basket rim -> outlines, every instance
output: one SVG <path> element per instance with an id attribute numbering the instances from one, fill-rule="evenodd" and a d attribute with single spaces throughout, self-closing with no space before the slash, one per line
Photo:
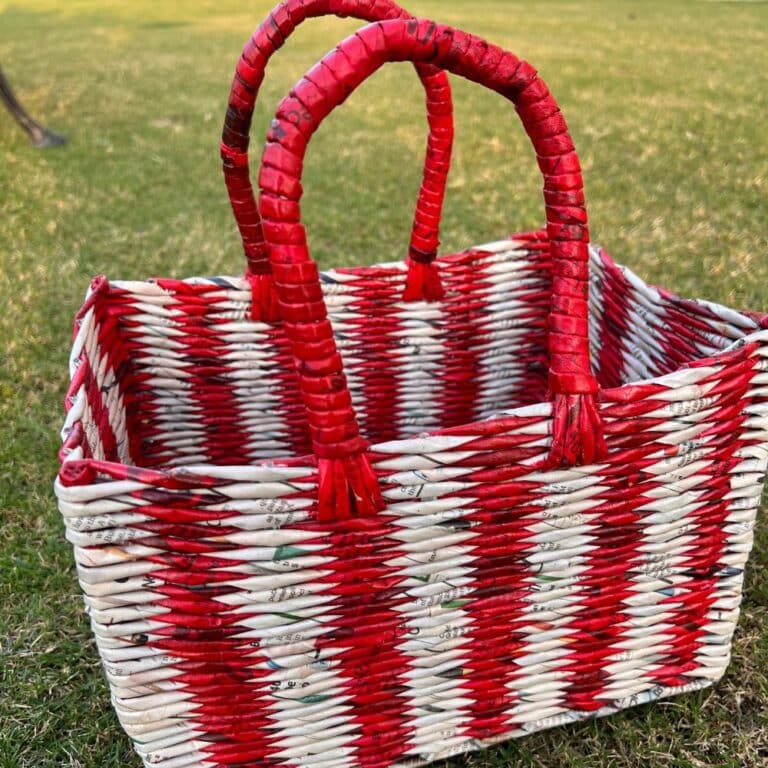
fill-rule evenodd
<path id="1" fill-rule="evenodd" d="M 768 328 L 768 308 L 764 311 L 731 307 L 702 297 L 684 297 L 669 289 L 647 282 L 629 267 L 616 261 L 605 248 L 594 242 L 589 244 L 590 256 L 601 260 L 606 268 L 618 270 L 633 288 L 646 292 L 668 301 L 690 312 L 709 316 L 713 313 L 723 315 L 746 328 Z M 238 288 L 250 292 L 251 286 L 244 273 L 233 275 L 198 275 L 186 277 L 152 277 L 143 279 L 121 278 L 112 279 L 103 272 L 94 277 L 85 297 L 95 293 L 94 287 L 108 290 L 112 287 L 135 290 L 141 285 L 151 289 L 147 293 L 158 293 L 158 287 L 172 286 L 174 290 L 194 290 L 197 286 L 220 283 L 222 288 Z M 471 246 L 461 251 L 439 255 L 434 262 L 445 265 L 458 264 L 469 257 L 482 258 L 516 250 L 525 251 L 542 250 L 542 244 L 547 242 L 546 230 L 534 230 L 529 232 L 515 233 L 506 238 Z M 343 283 L 358 277 L 373 277 L 388 278 L 401 277 L 407 273 L 407 265 L 401 259 L 369 265 L 343 266 L 319 270 L 321 278 L 325 277 L 328 283 Z M 270 321 L 263 321 L 265 325 L 276 324 Z"/>
<path id="2" fill-rule="evenodd" d="M 56 481 L 57 495 L 65 488 L 90 486 L 98 475 L 112 476 L 114 482 L 134 481 L 145 485 L 148 481 L 164 487 L 184 489 L 213 485 L 220 479 L 246 479 L 249 471 L 263 473 L 266 469 L 274 472 L 276 480 L 292 480 L 316 473 L 317 459 L 312 455 L 275 457 L 246 464 L 194 464 L 169 467 L 146 468 L 139 465 L 82 457 L 82 445 L 87 438 L 79 420 L 72 424 L 66 423 L 62 431 L 62 446 L 59 452 L 60 465 Z M 751 332 L 735 340 L 715 355 L 696 359 L 666 374 L 625 383 L 618 387 L 602 388 L 600 394 L 601 405 L 626 401 L 633 390 L 661 385 L 671 389 L 684 385 L 691 369 L 726 365 L 748 345 L 768 346 L 768 313 L 738 310 L 708 300 L 684 298 L 673 292 L 647 283 L 629 268 L 616 262 L 603 248 L 594 243 L 590 245 L 590 256 L 602 260 L 604 268 L 618 270 L 632 287 L 657 299 L 663 299 L 695 315 L 717 316 Z M 389 454 L 412 452 L 414 441 L 427 441 L 481 434 L 492 424 L 497 428 L 506 423 L 512 428 L 516 423 L 533 418 L 550 420 L 551 402 L 540 402 L 499 412 L 457 426 L 430 430 L 415 436 L 371 444 L 369 451 L 374 461 Z M 159 283 L 181 288 L 225 280 L 223 287 L 236 288 L 241 281 L 243 290 L 250 286 L 244 275 L 234 276 L 171 278 L 109 281 L 105 276 L 95 277 L 77 319 L 91 306 L 97 294 L 109 291 L 110 286 L 135 289 L 141 285 L 151 286 L 155 294 Z M 536 249 L 536 243 L 546 241 L 546 231 L 538 230 L 512 235 L 508 238 L 474 246 L 463 251 L 438 257 L 444 263 L 458 262 L 470 255 L 484 256 L 514 250 Z M 406 273 L 407 267 L 401 260 L 368 266 L 349 267 L 320 271 L 332 282 L 343 282 L 353 275 L 376 276 L 396 276 Z M 65 398 L 65 412 L 71 412 L 79 389 L 72 376 Z M 533 473 L 546 465 L 546 455 L 543 451 L 541 457 L 531 461 L 530 468 Z"/>

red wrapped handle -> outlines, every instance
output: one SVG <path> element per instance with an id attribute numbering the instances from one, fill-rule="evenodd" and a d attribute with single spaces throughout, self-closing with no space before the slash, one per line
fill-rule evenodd
<path id="1" fill-rule="evenodd" d="M 273 292 L 268 255 L 269 247 L 265 239 L 258 208 L 249 177 L 248 142 L 255 103 L 269 58 L 280 48 L 298 25 L 308 18 L 331 14 L 371 21 L 411 17 L 406 11 L 390 0 L 287 0 L 276 6 L 255 32 L 241 54 L 231 91 L 223 130 L 221 149 L 225 179 L 231 204 L 244 246 L 248 270 L 254 289 L 254 319 L 276 319 L 276 302 Z M 439 245 L 439 227 L 450 161 L 453 133 L 451 92 L 446 73 L 431 66 L 417 63 L 416 68 L 426 92 L 429 134 L 422 181 L 417 202 L 409 249 L 409 271 L 404 300 L 435 300 L 443 297 L 438 273 L 431 266 Z"/>
<path id="2" fill-rule="evenodd" d="M 314 449 L 321 465 L 320 515 L 332 517 L 340 502 L 342 514 L 370 514 L 382 504 L 368 461 L 325 307 L 316 265 L 309 256 L 304 228 L 300 222 L 301 170 L 308 141 L 320 122 L 360 84 L 386 61 L 428 62 L 479 83 L 512 100 L 535 150 L 544 179 L 545 210 L 552 261 L 552 299 L 549 319 L 550 387 L 553 397 L 553 430 L 549 461 L 553 465 L 592 463 L 605 455 L 605 445 L 597 403 L 598 385 L 590 369 L 588 334 L 588 230 L 580 165 L 562 113 L 531 65 L 473 35 L 425 20 L 397 20 L 371 24 L 347 39 L 310 70 L 281 103 L 269 133 L 259 180 L 265 232 L 271 246 L 270 259 L 287 333 L 299 375 L 299 384 L 309 420 Z"/>

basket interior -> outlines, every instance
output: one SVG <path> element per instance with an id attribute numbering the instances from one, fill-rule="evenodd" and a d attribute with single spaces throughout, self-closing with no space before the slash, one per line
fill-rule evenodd
<path id="1" fill-rule="evenodd" d="M 248 283 L 240 278 L 211 278 L 186 281 L 116 282 L 98 293 L 82 326 L 86 407 L 83 416 L 86 456 L 151 468 L 196 464 L 235 465 L 310 453 L 303 407 L 300 402 L 288 346 L 280 326 L 251 322 Z M 446 300 L 435 304 L 399 302 L 406 275 L 400 264 L 325 273 L 323 289 L 363 434 L 374 444 L 486 418 L 493 414 L 547 399 L 546 323 L 550 294 L 550 267 L 547 243 L 539 237 L 530 235 L 440 259 Z M 590 259 L 590 344 L 593 369 L 602 387 L 609 388 L 662 375 L 718 352 L 757 327 L 755 318 L 702 302 L 684 300 L 648 286 L 593 246 Z"/>

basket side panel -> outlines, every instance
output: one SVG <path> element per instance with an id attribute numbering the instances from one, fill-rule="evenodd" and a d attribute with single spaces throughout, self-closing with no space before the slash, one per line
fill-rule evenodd
<path id="1" fill-rule="evenodd" d="M 590 247 L 590 340 L 593 366 L 601 386 L 608 388 L 665 375 L 702 359 L 716 356 L 735 342 L 768 325 L 768 317 L 743 313 L 709 302 L 684 299 L 668 291 L 647 284 L 628 269 L 614 262 L 603 249 L 594 245 Z"/>
<path id="2" fill-rule="evenodd" d="M 70 382 L 65 399 L 67 414 L 62 436 L 67 446 L 66 454 L 70 458 L 86 458 L 131 464 L 137 459 L 138 445 L 130 439 L 138 430 L 132 429 L 131 400 L 133 381 L 131 376 L 128 353 L 117 329 L 111 304 L 108 281 L 103 277 L 95 278 L 76 317 L 69 365 Z"/>

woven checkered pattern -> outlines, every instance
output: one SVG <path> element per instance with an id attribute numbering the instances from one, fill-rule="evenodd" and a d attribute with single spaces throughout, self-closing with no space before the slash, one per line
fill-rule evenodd
<path id="1" fill-rule="evenodd" d="M 367 27 L 326 57 L 280 105 L 263 159 L 260 203 L 270 271 L 260 275 L 133 282 L 95 279 L 76 320 L 57 494 L 117 715 L 148 767 L 384 768 L 422 764 L 521 735 L 709 685 L 721 677 L 728 663 L 752 533 L 768 463 L 768 316 L 680 298 L 646 284 L 589 242 L 578 161 L 560 111 L 530 65 L 474 37 L 426 21 L 393 21 Z M 441 300 L 406 300 L 413 262 L 317 273 L 307 250 L 299 212 L 301 158 L 311 135 L 323 118 L 384 61 L 398 59 L 443 66 L 501 92 L 515 104 L 542 166 L 548 228 L 438 259 L 427 266 L 441 279 Z M 264 296 L 274 292 L 279 318 L 264 317 Z"/>

